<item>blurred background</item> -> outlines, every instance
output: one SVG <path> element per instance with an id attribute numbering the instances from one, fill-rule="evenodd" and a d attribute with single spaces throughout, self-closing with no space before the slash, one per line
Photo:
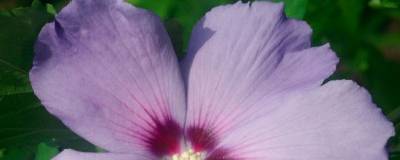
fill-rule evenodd
<path id="1" fill-rule="evenodd" d="M 398 132 L 400 128 L 400 0 L 274 0 L 286 2 L 285 11 L 290 18 L 302 19 L 308 22 L 314 31 L 313 38 L 314 46 L 329 42 L 338 55 L 341 61 L 336 72 L 330 79 L 353 79 L 370 91 L 374 100 L 388 117 L 395 125 Z M 69 0 L 0 0 L 0 160 L 47 160 L 65 148 L 72 148 L 83 151 L 102 151 L 83 140 L 70 131 L 56 119 L 46 112 L 33 93 L 28 78 L 28 73 L 31 66 L 33 54 L 33 45 L 40 29 L 47 22 L 52 21 L 61 8 L 67 4 Z M 153 11 L 162 18 L 173 42 L 177 54 L 180 58 L 184 56 L 192 27 L 210 8 L 221 4 L 234 3 L 234 0 L 127 0 L 132 4 Z M 400 160 L 400 137 L 396 136 L 391 139 L 388 145 L 391 160 Z"/>

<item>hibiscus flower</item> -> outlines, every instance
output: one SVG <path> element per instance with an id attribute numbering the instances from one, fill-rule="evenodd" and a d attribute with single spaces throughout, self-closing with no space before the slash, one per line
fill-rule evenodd
<path id="1" fill-rule="evenodd" d="M 338 59 L 328 45 L 310 47 L 311 28 L 304 22 L 287 18 L 283 12 L 283 3 L 265 2 L 239 3 L 217 7 L 208 12 L 194 28 L 186 58 L 179 64 L 167 34 L 159 18 L 148 11 L 134 7 L 120 0 L 73 0 L 56 16 L 55 21 L 44 26 L 36 42 L 34 65 L 29 75 L 34 91 L 48 111 L 57 117 L 73 131 L 95 145 L 105 149 L 106 153 L 86 153 L 67 149 L 53 159 L 58 160 L 256 160 L 387 160 L 386 142 L 394 133 L 393 126 L 371 100 L 369 93 L 351 80 L 336 80 L 323 83 L 335 70 Z"/>

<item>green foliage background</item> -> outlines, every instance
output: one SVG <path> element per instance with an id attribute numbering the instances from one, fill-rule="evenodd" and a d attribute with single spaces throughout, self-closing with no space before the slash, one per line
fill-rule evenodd
<path id="1" fill-rule="evenodd" d="M 353 79 L 370 91 L 374 100 L 395 125 L 397 132 L 400 128 L 400 0 L 274 0 L 278 1 L 285 1 L 286 5 L 285 11 L 289 17 L 306 20 L 314 30 L 313 43 L 317 45 L 329 42 L 341 59 L 338 70 L 330 79 Z M 96 151 L 100 150 L 80 138 L 70 131 L 55 118 L 48 114 L 34 95 L 30 86 L 28 78 L 28 73 L 31 66 L 33 54 L 33 45 L 37 35 L 43 25 L 53 19 L 55 15 L 69 0 L 0 0 L 0 160 L 47 160 L 66 147 L 84 151 Z M 128 2 L 157 13 L 164 21 L 172 40 L 178 56 L 182 57 L 185 52 L 192 26 L 211 8 L 217 5 L 229 3 L 234 3 L 234 0 L 128 0 Z M 400 159 L 400 136 L 395 136 L 390 141 L 388 148 L 391 160 Z"/>

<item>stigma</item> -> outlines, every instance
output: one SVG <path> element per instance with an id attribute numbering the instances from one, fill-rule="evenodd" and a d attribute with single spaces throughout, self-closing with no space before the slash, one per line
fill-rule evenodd
<path id="1" fill-rule="evenodd" d="M 203 160 L 204 158 L 203 154 L 200 152 L 195 152 L 191 149 L 188 150 L 183 152 L 179 154 L 175 154 L 168 158 L 166 159 L 169 160 Z"/>

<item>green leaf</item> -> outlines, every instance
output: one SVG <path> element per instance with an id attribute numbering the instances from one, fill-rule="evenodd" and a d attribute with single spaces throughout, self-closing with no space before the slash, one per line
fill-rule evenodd
<path id="1" fill-rule="evenodd" d="M 48 145 L 44 143 L 40 143 L 38 146 L 35 158 L 35 160 L 49 160 L 55 156 L 58 152 L 58 149 L 55 147 L 48 146 Z"/>
<path id="2" fill-rule="evenodd" d="M 308 1 L 309 0 L 276 0 L 279 1 L 283 1 L 285 5 L 285 12 L 288 17 L 299 19 L 303 19 L 307 9 Z"/>
<path id="3" fill-rule="evenodd" d="M 286 5 L 285 10 L 286 13 L 288 17 L 296 18 L 299 19 L 303 19 L 306 12 L 308 1 L 309 0 L 284 0 Z"/>
<path id="4" fill-rule="evenodd" d="M 64 8 L 64 6 L 70 1 L 68 0 L 40 0 L 43 2 L 47 4 L 47 11 L 52 14 L 57 13 L 63 8 Z M 51 8 L 49 10 L 49 6 L 50 4 Z M 53 10 L 54 8 L 54 12 Z"/>
<path id="5" fill-rule="evenodd" d="M 33 93 L 29 82 L 28 73 L 32 64 L 34 43 L 39 32 L 43 25 L 53 19 L 53 15 L 49 14 L 46 6 L 38 0 L 33 2 L 31 7 L 21 8 L 17 8 L 10 11 L 0 11 L 0 148 L 6 148 L 5 156 L 10 155 L 10 148 L 25 148 L 27 149 L 17 151 L 26 153 L 28 155 L 33 155 L 36 150 L 37 144 L 43 142 L 50 143 L 54 143 L 61 148 L 73 148 L 85 150 L 94 150 L 94 147 L 74 134 L 68 129 L 58 120 L 47 112 Z"/>
<path id="6" fill-rule="evenodd" d="M 370 0 L 369 5 L 370 6 L 376 8 L 398 8 L 399 6 L 399 4 L 400 2 L 395 3 L 397 2 L 393 1 L 387 0 Z"/>
<path id="7" fill-rule="evenodd" d="M 33 52 L 33 45 L 37 35 L 43 25 L 53 17 L 47 13 L 44 6 L 37 1 L 34 1 L 31 8 L 19 8 L 9 11 L 0 12 L 0 96 L 31 92 L 32 92 L 29 84 L 28 75 L 28 71 L 30 68 L 32 62 Z"/>
<path id="8" fill-rule="evenodd" d="M 136 6 L 140 6 L 140 7 L 148 9 L 155 13 L 162 18 L 166 18 L 171 10 L 172 4 L 174 3 L 173 0 L 156 0 L 158 1 L 150 0 L 127 0 L 127 2 L 128 2 L 135 5 Z M 157 5 L 153 5 L 156 3 L 157 3 Z"/>
<path id="9" fill-rule="evenodd" d="M 33 0 L 0 0 L 0 10 L 4 10 L 11 9 L 16 7 L 25 6 L 30 6 L 32 1 Z"/>
<path id="10" fill-rule="evenodd" d="M 350 1 L 346 0 L 337 0 L 343 21 L 340 23 L 344 23 L 341 25 L 345 25 L 347 32 L 352 33 L 356 33 L 358 26 L 360 22 L 360 18 L 364 7 L 363 2 L 363 0 L 354 0 Z"/>
<path id="11" fill-rule="evenodd" d="M 25 151 L 21 148 L 17 148 L 13 147 L 13 148 L 4 149 L 2 150 L 3 154 L 0 158 L 0 160 L 29 160 L 34 155 L 31 153 L 29 153 Z"/>
<path id="12" fill-rule="evenodd" d="M 58 14 L 57 13 L 56 9 L 55 8 L 52 4 L 46 4 L 46 8 L 48 13 L 54 15 Z"/>

